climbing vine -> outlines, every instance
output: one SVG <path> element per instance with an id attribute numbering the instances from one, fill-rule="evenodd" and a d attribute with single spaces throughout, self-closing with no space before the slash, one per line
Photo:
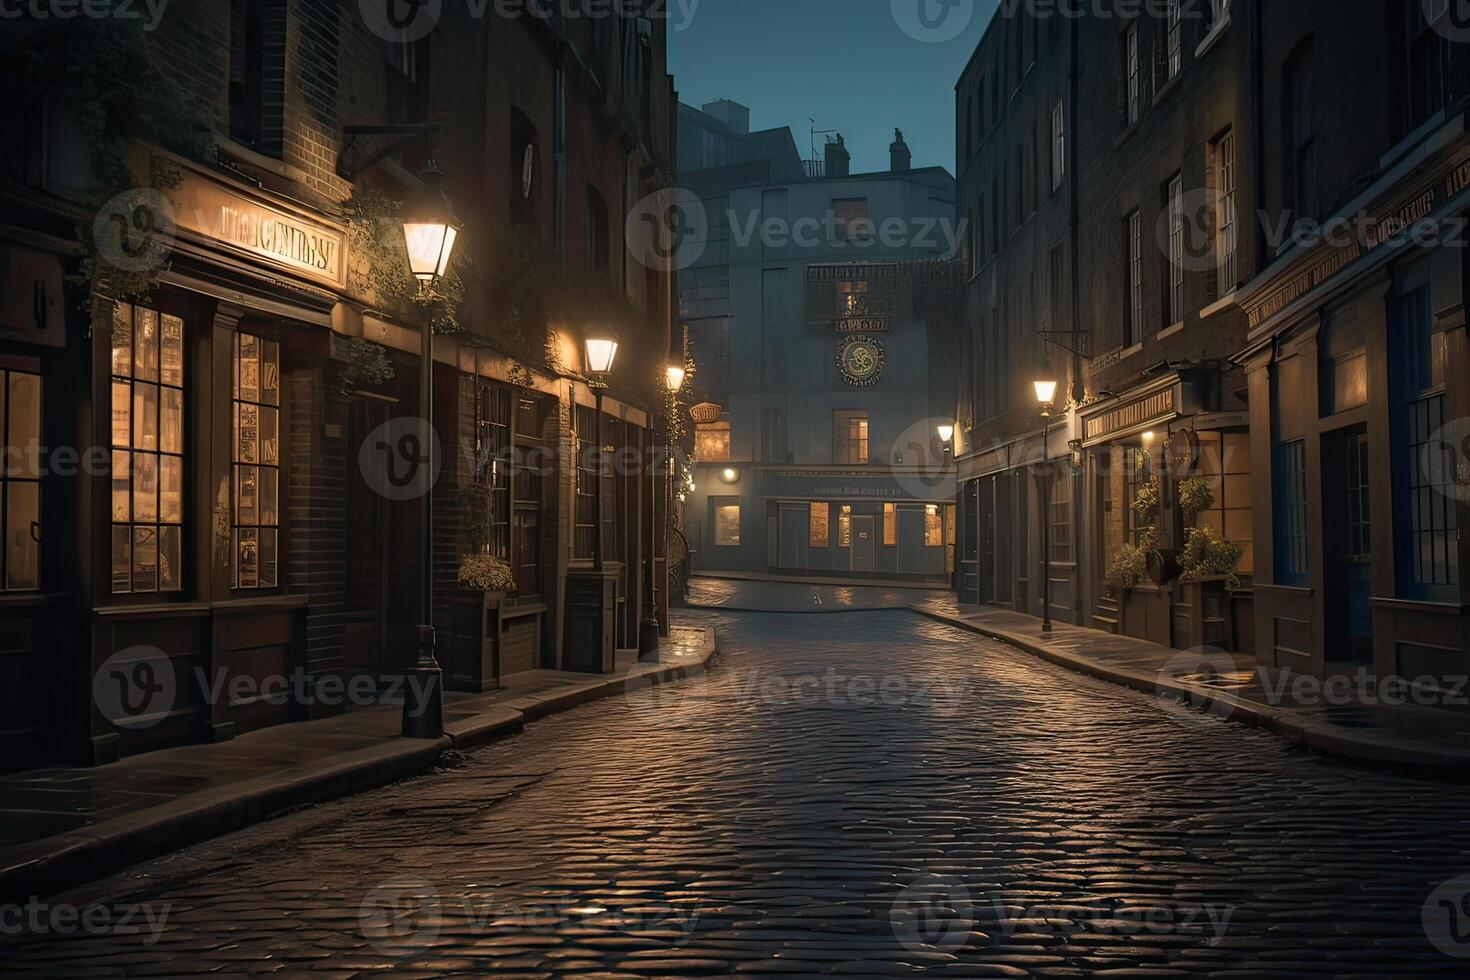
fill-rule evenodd
<path id="1" fill-rule="evenodd" d="M 349 240 L 355 263 L 351 273 L 353 288 L 382 306 L 385 311 L 402 320 L 415 323 L 423 314 L 418 305 L 419 285 L 410 272 L 400 219 L 401 203 L 379 189 L 357 189 L 342 206 L 349 222 Z M 465 236 L 461 236 L 443 280 L 436 287 L 427 311 L 435 334 L 452 334 L 462 330 L 461 311 L 465 296 L 464 273 L 470 261 L 465 249 Z"/>

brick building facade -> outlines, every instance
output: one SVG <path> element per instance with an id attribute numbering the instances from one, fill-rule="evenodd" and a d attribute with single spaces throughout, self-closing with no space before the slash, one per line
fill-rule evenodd
<path id="1" fill-rule="evenodd" d="M 225 737 L 333 709 L 326 699 L 259 697 L 266 677 L 391 679 L 414 661 L 418 620 L 420 508 L 373 446 L 411 429 L 418 412 L 422 315 L 411 301 L 395 207 L 421 187 L 420 170 L 434 160 L 464 224 L 447 298 L 434 306 L 435 422 L 441 472 L 434 490 L 437 652 L 451 687 L 480 690 L 529 667 L 612 669 L 612 649 L 636 646 L 638 625 L 662 599 L 652 580 L 661 548 L 658 476 L 640 462 L 605 475 L 606 613 L 567 601 L 590 571 L 595 470 L 577 454 L 597 421 L 580 351 L 586 334 L 614 327 L 623 345 L 604 402 L 606 443 L 639 451 L 653 446 L 672 297 L 669 274 L 640 265 L 624 238 L 624 217 L 640 199 L 673 184 L 674 92 L 665 67 L 666 23 L 655 17 L 505 18 L 446 3 L 438 21 L 395 30 L 375 21 L 364 5 L 330 0 L 201 0 L 145 29 L 126 19 L 12 24 L 6 72 L 17 94 L 2 113 L 5 276 L 0 283 L 0 363 L 16 393 L 6 452 L 41 446 L 40 463 L 6 471 L 8 576 L 0 603 L 5 717 L 0 764 L 10 768 L 48 759 L 105 760 L 159 746 Z M 499 602 L 456 587 L 459 561 L 473 545 L 510 564 L 518 588 Z M 244 678 L 240 695 L 208 696 L 194 678 Z M 59 446 L 97 462 L 69 473 L 55 463 Z"/>

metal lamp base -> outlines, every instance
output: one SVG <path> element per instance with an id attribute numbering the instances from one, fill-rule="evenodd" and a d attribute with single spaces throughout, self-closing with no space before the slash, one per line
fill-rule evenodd
<path id="1" fill-rule="evenodd" d="M 406 672 L 403 706 L 402 737 L 418 739 L 438 739 L 444 732 L 443 679 L 442 669 L 435 667 L 413 667 Z"/>

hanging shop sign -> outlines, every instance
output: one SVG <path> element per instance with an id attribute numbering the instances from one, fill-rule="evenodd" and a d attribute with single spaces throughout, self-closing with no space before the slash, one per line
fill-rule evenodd
<path id="1" fill-rule="evenodd" d="M 723 413 L 723 409 L 721 405 L 710 403 L 701 403 L 690 408 L 690 415 L 693 422 L 700 424 L 706 424 L 719 421 Z"/>
<path id="2" fill-rule="evenodd" d="M 285 270 L 338 288 L 345 283 L 345 231 L 246 197 L 199 175 L 186 173 L 182 182 L 170 195 L 177 227 L 242 252 Z"/>
<path id="3" fill-rule="evenodd" d="M 844 339 L 838 347 L 837 360 L 840 375 L 843 381 L 854 387 L 869 387 L 878 383 L 881 379 L 886 357 L 883 346 L 875 339 L 866 335 L 854 335 Z"/>

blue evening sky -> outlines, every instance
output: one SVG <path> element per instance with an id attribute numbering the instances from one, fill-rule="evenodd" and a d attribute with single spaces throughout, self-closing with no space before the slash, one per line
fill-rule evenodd
<path id="1" fill-rule="evenodd" d="M 804 157 L 809 155 L 811 118 L 818 128 L 842 131 L 853 156 L 853 172 L 887 169 L 893 127 L 901 128 L 913 152 L 914 167 L 939 165 L 954 171 L 954 86 L 996 8 L 997 0 L 696 0 L 667 0 L 670 22 L 669 60 L 681 101 L 696 106 L 725 97 L 750 107 L 752 130 L 789 126 Z M 937 39 L 928 42 L 913 39 L 911 32 Z M 918 19 L 919 6 L 926 7 L 925 19 Z"/>

